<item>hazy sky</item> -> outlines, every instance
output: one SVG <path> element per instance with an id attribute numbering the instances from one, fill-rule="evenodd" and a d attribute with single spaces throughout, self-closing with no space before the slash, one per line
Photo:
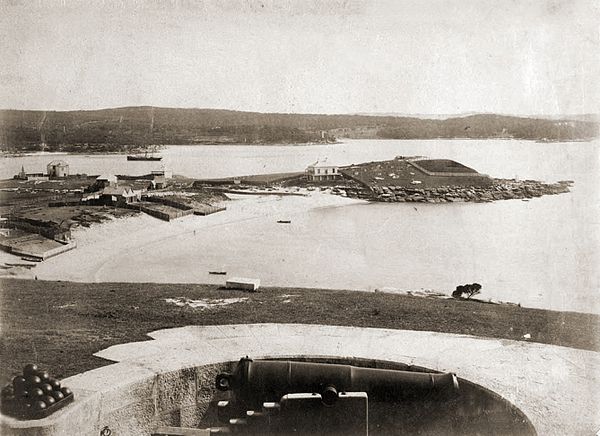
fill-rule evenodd
<path id="1" fill-rule="evenodd" d="M 447 114 L 477 111 L 522 114 L 600 113 L 600 2 L 595 0 L 535 1 L 442 0 L 226 1 L 179 1 L 0 0 L 0 107 L 59 110 L 137 105 L 180 107 L 208 107 L 260 111 L 330 113 L 381 112 Z"/>

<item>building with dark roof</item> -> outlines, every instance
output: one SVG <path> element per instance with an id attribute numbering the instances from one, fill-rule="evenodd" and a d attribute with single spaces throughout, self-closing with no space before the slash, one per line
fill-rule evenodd
<path id="1" fill-rule="evenodd" d="M 142 192 L 141 190 L 135 190 L 130 186 L 110 186 L 103 189 L 100 193 L 100 200 L 105 203 L 116 205 L 123 204 L 132 203 L 140 200 Z"/>

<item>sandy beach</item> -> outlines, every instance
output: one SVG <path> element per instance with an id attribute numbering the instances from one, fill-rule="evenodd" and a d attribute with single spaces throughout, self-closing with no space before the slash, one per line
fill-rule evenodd
<path id="1" fill-rule="evenodd" d="M 569 242 L 573 240 L 570 215 L 545 224 L 552 232 L 552 239 L 537 225 L 536 216 L 561 206 L 562 196 L 552 196 L 525 203 L 518 200 L 477 204 L 419 205 L 374 204 L 315 191 L 304 191 L 306 196 L 232 195 L 225 211 L 208 216 L 187 216 L 167 223 L 146 215 L 117 219 L 72 231 L 79 248 L 39 263 L 33 269 L 15 268 L 0 271 L 1 276 L 45 280 L 86 282 L 189 283 L 224 284 L 226 278 L 236 276 L 258 278 L 264 286 L 273 286 L 359 290 L 420 295 L 451 294 L 457 284 L 477 282 L 483 285 L 481 299 L 520 304 L 525 307 L 597 313 L 600 309 L 597 303 L 588 265 L 581 263 Z M 431 231 L 444 238 L 445 244 L 435 244 L 429 237 Z M 583 292 L 569 294 L 563 291 L 574 285 Z M 211 275 L 209 271 L 224 271 L 227 275 Z M 549 271 L 542 268 L 547 264 L 557 265 Z M 563 271 L 574 271 L 575 281 Z M 564 246 L 562 250 L 551 250 L 557 244 Z M 594 257 L 595 250 L 590 245 L 589 254 Z M 23 262 L 13 256 L 13 262 Z M 279 220 L 291 221 L 280 225 Z M 529 243 L 523 244 L 524 234 Z"/>
<path id="2" fill-rule="evenodd" d="M 312 191 L 305 197 L 254 196 L 230 195 L 232 201 L 224 203 L 227 207 L 226 211 L 203 217 L 190 215 L 170 222 L 165 222 L 144 214 L 138 216 L 116 219 L 87 228 L 77 227 L 72 234 L 78 245 L 77 250 L 43 261 L 31 270 L 19 268 L 5 275 L 18 278 L 37 278 L 41 280 L 56 280 L 86 282 L 119 281 L 144 282 L 211 282 L 210 278 L 205 270 L 191 281 L 189 273 L 178 279 L 170 270 L 176 266 L 161 263 L 160 259 L 165 246 L 187 245 L 192 239 L 209 238 L 215 232 L 221 232 L 231 225 L 252 221 L 261 222 L 274 222 L 280 219 L 287 219 L 312 209 L 342 206 L 362 202 L 337 196 Z M 130 267 L 138 260 L 154 266 L 152 268 L 134 269 Z M 16 262 L 19 258 L 2 252 L 8 262 L 10 258 Z M 224 265 L 214 265 L 217 270 Z M 222 278 L 211 278 L 220 282 Z"/>

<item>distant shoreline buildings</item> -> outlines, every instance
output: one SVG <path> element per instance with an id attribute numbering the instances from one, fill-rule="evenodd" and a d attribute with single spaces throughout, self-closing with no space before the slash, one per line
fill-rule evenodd
<path id="1" fill-rule="evenodd" d="M 328 163 L 326 158 L 322 160 L 318 160 L 312 164 L 307 167 L 305 172 L 307 177 L 308 181 L 321 181 L 341 179 L 341 175 L 339 172 L 339 166 Z"/>
<path id="2" fill-rule="evenodd" d="M 24 168 L 24 166 L 22 166 L 21 170 L 18 174 L 14 176 L 14 179 L 28 181 L 34 180 L 45 181 L 52 179 L 64 178 L 69 177 L 69 164 L 62 160 L 54 160 L 47 165 L 47 173 L 27 173 Z"/>

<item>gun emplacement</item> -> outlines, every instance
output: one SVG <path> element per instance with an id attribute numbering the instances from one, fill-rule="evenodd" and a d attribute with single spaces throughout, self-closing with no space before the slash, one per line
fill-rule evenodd
<path id="1" fill-rule="evenodd" d="M 224 373 L 217 376 L 216 385 L 219 390 L 233 390 L 237 398 L 248 405 L 257 405 L 267 401 L 279 401 L 282 396 L 292 393 L 317 393 L 321 395 L 325 404 L 334 402 L 340 392 L 366 392 L 372 400 L 408 400 L 435 396 L 449 399 L 458 393 L 459 386 L 456 376 L 450 373 L 445 374 L 366 368 L 349 365 L 269 360 L 254 360 L 242 358 L 233 374 Z"/>

